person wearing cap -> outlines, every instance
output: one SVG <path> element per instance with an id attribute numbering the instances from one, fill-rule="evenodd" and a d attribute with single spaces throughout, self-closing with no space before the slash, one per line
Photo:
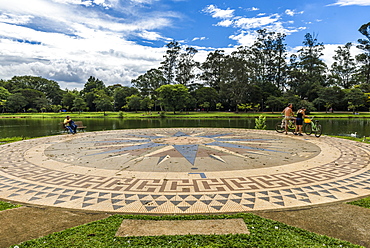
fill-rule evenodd
<path id="1" fill-rule="evenodd" d="M 63 123 L 64 123 L 65 127 L 67 127 L 70 132 L 70 133 L 75 134 L 77 130 L 77 126 L 70 117 L 71 116 L 66 116 L 66 118 Z"/>

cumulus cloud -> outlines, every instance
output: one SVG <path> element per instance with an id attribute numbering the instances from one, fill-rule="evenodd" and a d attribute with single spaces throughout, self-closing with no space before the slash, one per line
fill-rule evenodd
<path id="1" fill-rule="evenodd" d="M 293 16 L 298 14 L 302 14 L 305 12 L 303 11 L 297 12 L 293 10 L 287 9 L 285 12 L 285 14 L 289 16 Z"/>
<path id="2" fill-rule="evenodd" d="M 238 44 L 247 46 L 253 44 L 257 36 L 257 30 L 262 29 L 278 33 L 283 33 L 288 35 L 292 33 L 297 32 L 301 29 L 297 28 L 283 26 L 286 24 L 291 24 L 294 22 L 289 22 L 289 19 L 282 22 L 282 18 L 280 14 L 276 13 L 272 14 L 259 13 L 252 17 L 241 16 L 235 15 L 235 11 L 231 9 L 222 10 L 214 5 L 209 5 L 203 11 L 212 15 L 214 19 L 223 19 L 214 26 L 227 27 L 233 27 L 236 33 L 228 37 L 231 39 L 237 41 Z M 303 11 L 299 12 L 292 10 L 288 9 L 285 11 L 285 15 L 292 16 L 303 13 Z M 246 9 L 246 11 L 255 11 L 260 9 L 252 7 L 254 8 Z"/>
<path id="3" fill-rule="evenodd" d="M 235 10 L 229 9 L 229 8 L 225 10 L 219 8 L 214 5 L 208 5 L 203 11 L 210 14 L 214 18 L 222 18 L 220 19 L 232 18 Z"/>
<path id="4" fill-rule="evenodd" d="M 270 24 L 276 23 L 279 20 L 280 16 L 276 14 L 273 15 L 260 17 L 244 18 L 240 18 L 236 20 L 235 19 L 234 25 L 239 28 L 246 29 L 258 29 Z"/>
<path id="5" fill-rule="evenodd" d="M 257 11 L 260 9 L 256 7 L 250 7 L 252 8 L 247 8 L 247 11 Z"/>
<path id="6" fill-rule="evenodd" d="M 338 0 L 334 3 L 329 5 L 349 6 L 352 5 L 366 6 L 370 6 L 370 0 Z"/>
<path id="7" fill-rule="evenodd" d="M 119 83 L 125 85 L 129 85 L 131 80 L 150 69 L 158 67 L 166 48 L 154 48 L 137 44 L 130 40 L 134 37 L 150 41 L 169 41 L 166 37 L 155 31 L 172 25 L 171 18 L 174 14 L 158 13 L 147 15 L 126 16 L 132 13 L 126 13 L 121 17 L 114 16 L 101 12 L 95 8 L 89 8 L 90 5 L 98 5 L 102 7 L 115 6 L 120 1 L 94 0 L 87 1 L 79 0 L 18 0 L 5 3 L 0 0 L 0 41 L 1 45 L 0 74 L 4 80 L 16 75 L 28 75 L 39 76 L 58 81 L 62 87 L 82 88 L 89 76 L 94 76 L 104 81 L 107 85 Z"/>
<path id="8" fill-rule="evenodd" d="M 196 37 L 192 39 L 192 41 L 201 40 L 206 40 L 206 37 Z"/>

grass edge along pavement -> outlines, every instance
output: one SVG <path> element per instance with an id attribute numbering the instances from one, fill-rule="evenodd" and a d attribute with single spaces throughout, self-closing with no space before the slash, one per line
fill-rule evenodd
<path id="1" fill-rule="evenodd" d="M 41 238 L 30 240 L 17 245 L 19 248 L 28 247 L 134 247 L 324 247 L 362 247 L 348 242 L 309 232 L 305 230 L 287 225 L 276 221 L 265 219 L 250 213 L 240 213 L 231 215 L 207 215 L 171 216 L 152 216 L 130 215 L 114 215 L 104 219 L 68 229 L 61 232 L 54 233 Z M 223 235 L 192 235 L 129 237 L 116 237 L 115 235 L 123 219 L 168 220 L 230 219 L 231 218 L 243 218 L 251 234 Z"/>
<path id="2" fill-rule="evenodd" d="M 268 118 L 281 118 L 281 114 L 280 111 L 274 112 L 224 112 L 217 111 L 203 112 L 176 112 L 176 115 L 172 112 L 149 112 L 139 111 L 137 112 L 70 112 L 48 113 L 0 113 L 0 118 L 65 118 L 66 115 L 70 115 L 74 118 L 159 118 L 163 117 L 168 118 L 258 118 L 260 115 L 265 116 Z M 370 112 L 362 112 L 355 114 L 351 112 L 336 112 L 332 113 L 320 112 L 312 112 L 308 115 L 318 118 L 370 118 Z"/>
<path id="3" fill-rule="evenodd" d="M 203 215 L 189 216 L 160 216 L 162 217 L 145 216 L 115 215 L 102 220 L 71 228 L 36 239 L 23 242 L 17 247 L 78 247 L 82 246 L 95 247 L 129 246 L 174 247 L 193 247 L 197 246 L 210 247 L 298 247 L 320 247 L 324 246 L 331 247 L 361 247 L 351 243 L 324 236 L 278 222 L 267 219 L 248 213 L 239 213 L 241 214 L 227 215 L 207 216 Z M 243 218 L 251 232 L 251 235 L 194 235 L 172 236 L 148 237 L 129 237 L 123 238 L 114 236 L 121 222 L 124 219 L 134 219 L 166 220 L 177 219 L 210 219 Z M 370 208 L 370 196 L 347 204 L 357 205 L 363 207 Z M 21 206 L 6 202 L 0 202 L 0 210 L 9 209 Z M 0 141 L 8 143 L 26 139 L 22 137 L 18 137 L 10 139 L 4 139 Z M 362 141 L 359 138 L 345 137 L 347 139 Z"/>

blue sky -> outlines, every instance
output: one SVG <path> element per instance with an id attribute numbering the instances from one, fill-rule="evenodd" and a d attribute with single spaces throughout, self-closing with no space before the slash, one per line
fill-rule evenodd
<path id="1" fill-rule="evenodd" d="M 287 34 L 286 41 L 290 51 L 294 51 L 301 46 L 306 33 L 315 34 L 320 42 L 326 45 L 324 59 L 329 65 L 332 61 L 333 51 L 340 45 L 363 38 L 357 29 L 363 24 L 370 22 L 370 0 L 302 0 L 298 1 L 288 0 L 249 0 L 229 1 L 172 0 L 10 0 L 0 0 L 0 79 L 8 79 L 16 75 L 29 75 L 38 76 L 57 81 L 63 89 L 81 89 L 89 76 L 94 76 L 104 81 L 106 85 L 119 84 L 130 86 L 130 81 L 150 69 L 158 67 L 166 50 L 165 45 L 173 39 L 184 45 L 198 49 L 197 60 L 203 62 L 208 52 L 218 48 L 229 52 L 241 45 L 251 45 L 255 38 L 255 31 L 261 28 Z M 353 54 L 359 53 L 353 48 Z"/>

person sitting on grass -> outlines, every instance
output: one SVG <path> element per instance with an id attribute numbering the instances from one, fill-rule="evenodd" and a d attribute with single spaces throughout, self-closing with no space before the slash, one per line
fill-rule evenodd
<path id="1" fill-rule="evenodd" d="M 66 116 L 66 119 L 64 121 L 65 128 L 66 126 L 70 132 L 70 133 L 75 134 L 77 130 L 77 126 L 74 122 L 70 117 L 71 116 Z"/>

